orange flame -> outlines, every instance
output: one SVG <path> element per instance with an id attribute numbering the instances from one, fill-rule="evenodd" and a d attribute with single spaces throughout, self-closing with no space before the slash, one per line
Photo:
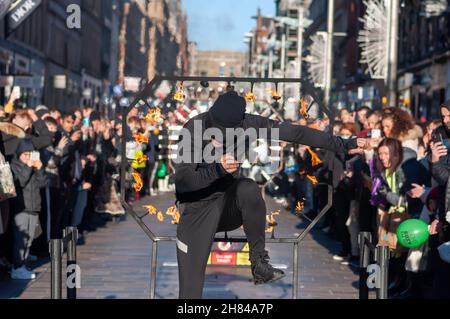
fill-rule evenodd
<path id="1" fill-rule="evenodd" d="M 305 171 L 301 171 L 300 174 L 301 175 L 303 175 L 307 177 L 313 184 L 313 185 L 317 185 L 318 183 L 318 182 L 316 177 L 312 175 L 308 175 Z"/>
<path id="2" fill-rule="evenodd" d="M 274 227 L 278 225 L 277 220 L 276 222 L 275 216 L 276 216 L 280 215 L 281 211 L 279 210 L 275 212 L 274 212 L 269 215 L 266 216 L 266 219 L 267 223 L 270 227 Z"/>
<path id="3" fill-rule="evenodd" d="M 174 225 L 178 225 L 180 220 L 181 215 L 180 214 L 176 207 L 177 206 L 171 206 L 173 207 L 169 207 L 166 213 L 166 215 L 171 216 L 173 220 L 172 219 L 172 224 Z"/>
<path id="4" fill-rule="evenodd" d="M 175 93 L 173 97 L 173 100 L 180 102 L 183 102 L 185 100 L 185 96 L 184 92 L 180 91 L 179 91 Z"/>
<path id="5" fill-rule="evenodd" d="M 295 209 L 298 214 L 302 213 L 303 212 L 305 207 L 305 203 L 300 201 L 297 204 L 296 208 Z"/>
<path id="6" fill-rule="evenodd" d="M 142 156 L 139 156 L 134 160 L 137 165 L 138 163 L 138 165 L 143 163 L 144 162 L 149 160 L 148 156 L 144 155 L 140 155 Z"/>
<path id="7" fill-rule="evenodd" d="M 310 153 L 311 157 L 311 163 L 313 167 L 315 167 L 323 163 L 316 153 L 313 151 L 312 151 L 310 147 L 307 147 L 307 151 Z"/>
<path id="8" fill-rule="evenodd" d="M 149 112 L 145 118 L 145 121 L 151 125 L 156 125 L 160 122 L 161 118 L 161 110 L 158 108 L 151 108 Z"/>
<path id="9" fill-rule="evenodd" d="M 317 178 L 315 176 L 307 175 L 307 178 L 311 181 L 313 185 L 317 185 L 318 183 Z"/>
<path id="10" fill-rule="evenodd" d="M 133 179 L 134 177 L 135 183 L 134 188 L 136 192 L 140 192 L 142 190 L 143 186 L 143 184 L 141 176 L 139 173 L 132 173 Z"/>
<path id="11" fill-rule="evenodd" d="M 309 119 L 308 108 L 308 104 L 303 97 L 302 99 L 301 97 L 300 108 L 300 112 L 301 114 L 306 120 Z"/>
<path id="12" fill-rule="evenodd" d="M 273 99 L 276 101 L 280 100 L 281 99 L 281 95 L 275 90 L 271 90 L 271 94 Z"/>
<path id="13" fill-rule="evenodd" d="M 148 136 L 147 138 L 144 134 L 140 133 L 137 133 L 139 134 L 134 134 L 133 137 L 137 143 L 141 144 L 145 143 L 146 144 L 150 143 L 149 142 Z"/>
<path id="14" fill-rule="evenodd" d="M 156 215 L 157 213 L 157 211 L 155 207 L 150 205 L 148 206 L 143 206 L 143 208 L 147 209 L 149 213 L 149 215 Z"/>
<path id="15" fill-rule="evenodd" d="M 159 222 L 163 222 L 164 220 L 164 216 L 162 212 L 158 212 L 157 217 L 157 218 Z"/>
<path id="16" fill-rule="evenodd" d="M 256 100 L 256 95 L 252 92 L 250 92 L 246 94 L 245 98 L 247 102 L 255 102 Z"/>

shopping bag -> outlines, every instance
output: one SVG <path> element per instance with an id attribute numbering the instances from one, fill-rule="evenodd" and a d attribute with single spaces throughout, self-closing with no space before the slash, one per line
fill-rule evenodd
<path id="1" fill-rule="evenodd" d="M 16 197 L 16 190 L 15 188 L 13 176 L 9 163 L 6 162 L 4 156 L 0 152 L 0 202 L 8 199 Z"/>

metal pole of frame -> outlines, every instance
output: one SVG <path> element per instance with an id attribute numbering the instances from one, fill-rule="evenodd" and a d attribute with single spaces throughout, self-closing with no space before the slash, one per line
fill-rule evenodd
<path id="1" fill-rule="evenodd" d="M 157 265 L 157 255 L 158 243 L 157 241 L 153 241 L 152 246 L 151 265 L 151 271 L 150 290 L 150 299 L 155 299 L 156 293 L 156 285 Z"/>
<path id="2" fill-rule="evenodd" d="M 326 60 L 326 67 L 324 97 L 324 102 L 327 107 L 330 108 L 332 79 L 333 77 L 333 62 L 334 28 L 334 0 L 328 0 L 328 24 L 327 37 Z"/>
<path id="3" fill-rule="evenodd" d="M 51 299 L 62 299 L 62 239 L 52 239 L 50 242 L 51 266 Z"/>
<path id="4" fill-rule="evenodd" d="M 377 299 L 388 299 L 388 276 L 389 262 L 389 258 L 390 250 L 388 246 L 381 246 L 377 247 L 377 261 L 380 268 L 380 286 L 378 290 L 377 288 Z"/>
<path id="5" fill-rule="evenodd" d="M 294 242 L 293 259 L 293 299 L 298 299 L 298 280 L 299 282 L 298 274 L 299 270 L 298 269 L 299 247 L 299 243 L 296 242 L 295 244 Z"/>
<path id="6" fill-rule="evenodd" d="M 359 281 L 359 298 L 364 300 L 369 299 L 369 290 L 367 285 L 367 281 L 368 277 L 367 268 L 370 262 L 370 246 L 369 248 L 365 241 L 372 241 L 372 236 L 370 232 L 361 232 L 359 235 L 360 260 Z"/>
<path id="7" fill-rule="evenodd" d="M 397 91 L 398 85 L 398 47 L 399 25 L 399 0 L 392 0 L 388 1 L 389 11 L 388 9 L 389 19 L 388 27 L 389 29 L 389 37 L 388 66 L 388 91 L 389 89 L 388 102 L 390 107 L 396 107 L 398 99 Z"/>
<path id="8" fill-rule="evenodd" d="M 70 239 L 67 246 L 67 278 L 71 275 L 70 271 L 73 270 L 75 273 L 75 285 L 67 285 L 67 299 L 71 299 L 73 300 L 77 298 L 77 290 L 76 283 L 78 279 L 76 276 L 79 276 L 77 269 L 71 269 L 74 264 L 75 268 L 77 264 L 76 255 L 77 255 L 76 250 L 76 246 L 78 238 L 78 231 L 76 227 L 68 227 L 65 233 L 70 235 Z"/>

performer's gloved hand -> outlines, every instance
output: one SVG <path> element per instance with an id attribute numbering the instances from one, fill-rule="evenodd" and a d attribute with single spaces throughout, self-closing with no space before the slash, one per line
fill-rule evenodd
<path id="1" fill-rule="evenodd" d="M 240 163 L 236 161 L 234 157 L 232 155 L 228 154 L 225 155 L 221 157 L 221 164 L 223 168 L 228 174 L 232 174 L 238 170 L 240 166 Z"/>

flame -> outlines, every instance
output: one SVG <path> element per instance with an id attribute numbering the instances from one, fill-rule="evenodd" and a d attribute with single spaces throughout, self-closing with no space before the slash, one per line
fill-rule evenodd
<path id="1" fill-rule="evenodd" d="M 132 173 L 133 179 L 134 177 L 135 183 L 134 188 L 136 192 L 140 192 L 142 190 L 143 186 L 143 184 L 141 176 L 139 173 Z"/>
<path id="2" fill-rule="evenodd" d="M 315 176 L 307 174 L 306 171 L 302 171 L 301 170 L 300 175 L 304 175 L 305 176 L 311 181 L 313 185 L 317 185 L 318 183 L 317 178 Z"/>
<path id="3" fill-rule="evenodd" d="M 297 205 L 295 209 L 298 214 L 302 213 L 303 212 L 305 207 L 305 203 L 301 201 L 300 200 L 297 204 Z"/>
<path id="4" fill-rule="evenodd" d="M 178 225 L 180 220 L 181 215 L 180 214 L 176 207 L 177 206 L 173 206 L 169 207 L 165 215 L 172 216 L 172 225 Z"/>
<path id="5" fill-rule="evenodd" d="M 246 94 L 245 98 L 247 102 L 254 102 L 256 101 L 256 97 L 254 93 L 252 92 L 250 92 Z"/>
<path id="6" fill-rule="evenodd" d="M 317 178 L 315 176 L 307 175 L 307 178 L 311 181 L 313 185 L 317 185 L 318 183 Z"/>
<path id="7" fill-rule="evenodd" d="M 156 215 L 157 211 L 157 210 L 154 206 L 150 205 L 148 206 L 143 206 L 143 208 L 147 209 L 149 213 L 149 215 Z"/>
<path id="8" fill-rule="evenodd" d="M 157 217 L 157 218 L 159 222 L 163 222 L 164 220 L 164 216 L 162 212 L 158 212 Z"/>
<path id="9" fill-rule="evenodd" d="M 147 144 L 149 143 L 149 141 L 148 137 L 141 133 L 137 133 L 139 134 L 134 134 L 133 137 L 137 143 L 142 144 L 144 143 Z"/>
<path id="10" fill-rule="evenodd" d="M 306 120 L 309 119 L 308 108 L 308 104 L 303 97 L 302 99 L 301 97 L 300 108 L 300 112 L 301 114 Z"/>
<path id="11" fill-rule="evenodd" d="M 310 147 L 306 147 L 307 151 L 310 153 L 311 157 L 311 163 L 313 167 L 315 167 L 323 163 L 316 153 L 313 151 L 312 151 Z"/>
<path id="12" fill-rule="evenodd" d="M 156 125 L 160 122 L 161 118 L 161 110 L 158 108 L 151 108 L 149 112 L 145 118 L 145 121 L 151 125 Z"/>
<path id="13" fill-rule="evenodd" d="M 179 91 L 175 93 L 173 97 L 173 100 L 180 102 L 184 102 L 185 98 L 185 96 L 184 92 L 180 91 Z"/>
<path id="14" fill-rule="evenodd" d="M 281 99 L 281 95 L 275 90 L 271 90 L 271 94 L 273 99 L 276 101 L 280 100 Z"/>
<path id="15" fill-rule="evenodd" d="M 275 212 L 274 212 L 269 215 L 266 216 L 266 219 L 267 223 L 270 227 L 274 227 L 278 225 L 277 220 L 276 222 L 275 216 L 276 216 L 280 215 L 281 211 L 279 210 Z"/>
<path id="16" fill-rule="evenodd" d="M 138 165 L 143 163 L 144 162 L 149 160 L 148 156 L 144 155 L 140 155 L 142 156 L 138 156 L 134 161 L 137 165 L 138 163 Z"/>
<path id="17" fill-rule="evenodd" d="M 184 101 L 186 97 L 183 90 L 184 85 L 182 81 L 177 89 L 177 92 L 174 94 L 173 99 L 174 100 L 180 102 L 184 102 Z"/>

